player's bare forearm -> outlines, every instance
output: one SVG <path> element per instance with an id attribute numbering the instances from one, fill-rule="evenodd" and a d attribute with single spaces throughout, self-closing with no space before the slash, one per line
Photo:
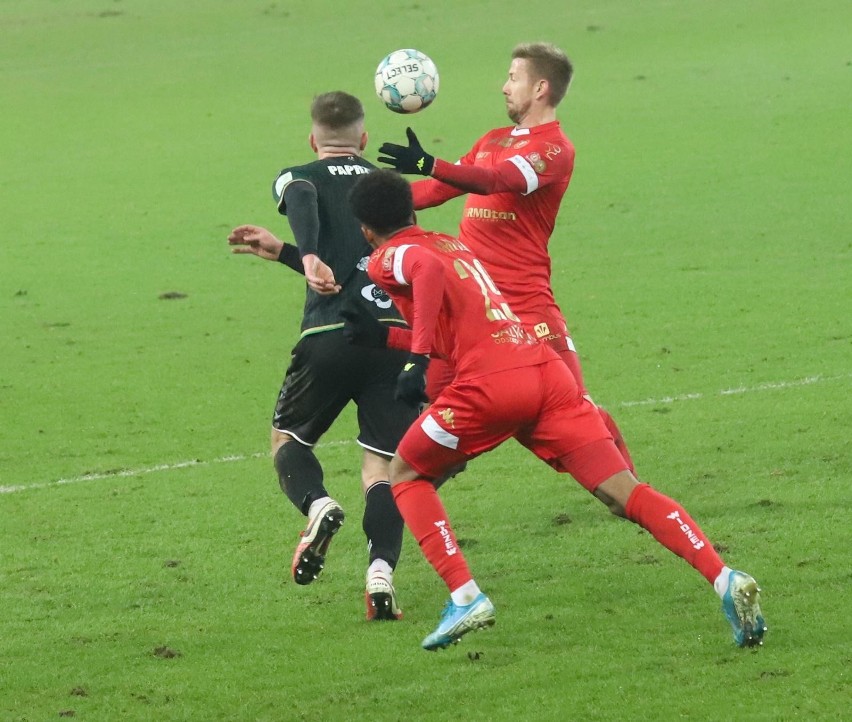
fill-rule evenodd
<path id="1" fill-rule="evenodd" d="M 302 257 L 306 280 L 310 288 L 321 295 L 332 295 L 337 293 L 341 290 L 341 286 L 336 281 L 332 269 L 314 254 L 307 254 Z"/>
<path id="2" fill-rule="evenodd" d="M 283 247 L 284 243 L 263 227 L 247 224 L 233 228 L 228 237 L 228 242 L 232 249 L 232 253 L 239 254 L 250 254 L 255 255 L 266 260 L 277 261 Z"/>

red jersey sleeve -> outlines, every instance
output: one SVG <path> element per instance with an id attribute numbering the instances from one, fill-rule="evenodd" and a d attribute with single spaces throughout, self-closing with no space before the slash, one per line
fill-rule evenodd
<path id="1" fill-rule="evenodd" d="M 402 257 L 398 261 L 398 280 L 405 282 L 412 288 L 413 314 L 411 326 L 412 337 L 410 351 L 414 353 L 427 355 L 431 352 L 439 313 L 442 305 L 445 281 L 443 265 L 432 253 L 416 245 L 400 246 L 396 254 L 402 253 Z"/>
<path id="2" fill-rule="evenodd" d="M 385 246 L 373 254 L 368 265 L 368 274 L 375 283 L 386 290 L 399 307 L 411 329 L 404 334 L 396 329 L 389 329 L 388 345 L 396 348 L 404 347 L 417 354 L 431 354 L 439 314 L 443 301 L 445 281 L 443 265 L 431 252 L 415 244 L 402 244 L 398 246 Z"/>
<path id="3" fill-rule="evenodd" d="M 434 207 L 442 204 L 465 193 L 463 190 L 442 182 L 433 178 L 427 178 L 415 182 L 411 184 L 414 207 L 415 210 L 419 210 Z"/>
<path id="4" fill-rule="evenodd" d="M 506 192 L 526 193 L 528 184 L 522 169 L 510 159 L 492 168 L 452 164 L 436 158 L 432 174 L 433 178 L 455 187 L 463 192 L 484 195 Z"/>
<path id="5" fill-rule="evenodd" d="M 395 326 L 388 326 L 387 348 L 406 351 L 410 351 L 412 339 L 412 329 Z"/>

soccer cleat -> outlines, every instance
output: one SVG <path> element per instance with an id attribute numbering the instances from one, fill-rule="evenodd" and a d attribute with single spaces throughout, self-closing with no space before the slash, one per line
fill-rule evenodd
<path id="1" fill-rule="evenodd" d="M 481 592 L 471 603 L 465 606 L 457 606 L 450 600 L 444 608 L 440 622 L 437 628 L 423 640 L 422 647 L 427 650 L 432 651 L 445 648 L 458 642 L 463 635 L 471 631 L 491 626 L 495 623 L 495 611 L 493 603 Z"/>
<path id="2" fill-rule="evenodd" d="M 722 599 L 722 608 L 733 629 L 734 639 L 737 645 L 742 647 L 762 646 L 764 634 L 767 630 L 759 605 L 760 597 L 760 590 L 755 580 L 749 575 L 732 569 L 728 578 L 728 588 Z"/>
<path id="3" fill-rule="evenodd" d="M 397 603 L 395 590 L 389 578 L 381 572 L 377 572 L 368 577 L 365 594 L 366 608 L 366 620 L 371 621 L 389 621 L 402 619 L 403 614 Z"/>
<path id="4" fill-rule="evenodd" d="M 292 572 L 294 580 L 297 584 L 306 585 L 314 581 L 323 569 L 327 550 L 332 539 L 343 524 L 345 515 L 341 507 L 334 500 L 329 500 L 309 522 L 306 528 L 301 534 L 301 540 L 295 551 L 292 564 Z"/>

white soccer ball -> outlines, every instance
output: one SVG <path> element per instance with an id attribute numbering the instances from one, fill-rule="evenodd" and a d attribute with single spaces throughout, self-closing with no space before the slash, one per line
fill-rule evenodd
<path id="1" fill-rule="evenodd" d="M 435 100 L 439 87 L 439 75 L 434 62 L 422 52 L 414 49 L 401 49 L 388 54 L 378 65 L 375 75 L 375 91 L 387 108 L 398 113 L 408 114 L 417 112 L 427 107 Z"/>

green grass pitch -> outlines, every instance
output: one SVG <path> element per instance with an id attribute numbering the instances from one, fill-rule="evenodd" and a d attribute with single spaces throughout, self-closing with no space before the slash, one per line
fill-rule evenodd
<path id="1" fill-rule="evenodd" d="M 852 269 L 849 203 L 852 88 L 849 2 L 651 0 L 397 3 L 260 0 L 4 0 L 0 16 L 0 720 L 475 720 L 849 720 L 852 653 L 850 549 Z M 507 123 L 500 93 L 515 42 L 550 40 L 567 49 L 577 73 L 559 116 L 577 148 L 576 169 L 552 243 L 555 288 L 578 344 L 589 388 L 620 422 L 642 476 L 683 503 L 734 566 L 753 573 L 762 586 L 769 633 L 759 651 L 735 649 L 715 595 L 695 571 L 512 443 L 481 459 L 441 491 L 475 574 L 497 607 L 497 626 L 430 655 L 418 643 L 436 624 L 447 593 L 408 535 L 396 580 L 405 620 L 370 626 L 363 619 L 364 548 L 353 415 L 347 413 L 318 450 L 330 488 L 349 513 L 320 580 L 303 589 L 289 580 L 289 563 L 302 521 L 279 491 L 266 453 L 270 412 L 298 329 L 303 289 L 300 279 L 273 264 L 230 255 L 224 238 L 232 226 L 251 221 L 288 234 L 271 201 L 270 182 L 283 165 L 309 159 L 307 109 L 313 94 L 337 88 L 357 93 L 367 106 L 371 160 L 383 140 L 401 141 L 410 122 L 429 151 L 454 160 L 486 129 Z M 409 119 L 386 111 L 372 93 L 372 74 L 381 57 L 400 46 L 428 52 L 441 70 L 441 93 L 431 108 Z M 457 202 L 420 214 L 421 224 L 452 233 L 462 206 Z"/>

